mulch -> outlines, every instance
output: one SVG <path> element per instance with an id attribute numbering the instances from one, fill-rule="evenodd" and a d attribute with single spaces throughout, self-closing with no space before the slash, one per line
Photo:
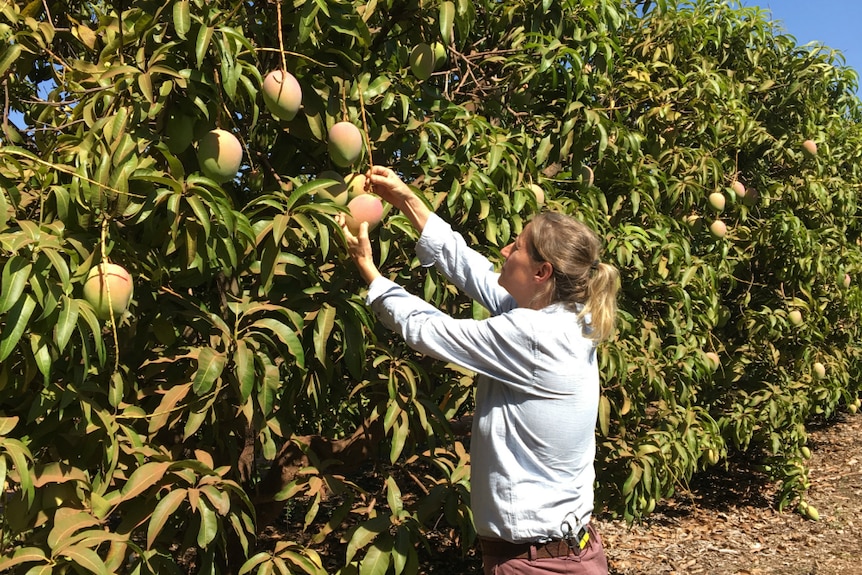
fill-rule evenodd
<path id="1" fill-rule="evenodd" d="M 661 505 L 642 523 L 629 526 L 624 522 L 598 518 L 597 522 L 604 539 L 613 575 L 862 575 L 862 415 L 846 414 L 810 434 L 810 489 L 806 500 L 820 511 L 820 521 L 809 521 L 791 510 L 777 511 L 773 504 L 774 485 L 753 469 L 737 466 L 718 470 L 697 478 L 689 489 Z"/>

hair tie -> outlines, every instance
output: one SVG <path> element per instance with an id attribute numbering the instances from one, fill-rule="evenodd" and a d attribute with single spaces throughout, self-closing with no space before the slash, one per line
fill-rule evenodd
<path id="1" fill-rule="evenodd" d="M 590 269 L 594 271 L 598 269 L 600 263 L 599 259 L 595 259 L 592 263 L 590 267 Z"/>

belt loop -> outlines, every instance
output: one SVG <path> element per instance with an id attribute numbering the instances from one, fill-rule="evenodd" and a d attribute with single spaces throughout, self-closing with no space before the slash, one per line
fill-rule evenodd
<path id="1" fill-rule="evenodd" d="M 532 542 L 529 546 L 528 551 L 528 558 L 531 563 L 537 559 L 537 545 L 533 543 Z"/>

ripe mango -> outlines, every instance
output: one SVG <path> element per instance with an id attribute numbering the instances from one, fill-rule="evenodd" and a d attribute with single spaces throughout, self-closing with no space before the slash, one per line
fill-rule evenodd
<path id="1" fill-rule="evenodd" d="M 198 143 L 198 159 L 201 170 L 206 176 L 219 183 L 224 183 L 235 178 L 239 170 L 243 156 L 242 146 L 237 138 L 227 130 L 215 129 L 204 135 Z"/>
<path id="2" fill-rule="evenodd" d="M 710 226 L 710 231 L 714 237 L 719 238 L 725 237 L 727 231 L 727 227 L 725 223 L 721 220 L 717 218 Z"/>
<path id="3" fill-rule="evenodd" d="M 328 133 L 328 147 L 330 158 L 336 166 L 347 167 L 353 164 L 360 158 L 363 148 L 363 140 L 361 131 L 353 124 L 347 121 L 343 121 L 335 124 L 331 127 Z"/>
<path id="4" fill-rule="evenodd" d="M 133 295 L 133 284 L 131 276 L 127 270 L 121 266 L 116 264 L 104 262 L 90 269 L 84 284 L 83 293 L 84 299 L 93 307 L 97 317 L 103 320 L 107 319 L 112 315 L 117 316 L 123 314 L 128 308 Z"/>
<path id="5" fill-rule="evenodd" d="M 264 103 L 272 115 L 279 119 L 287 121 L 292 120 L 300 109 L 302 98 L 302 90 L 296 78 L 288 72 L 281 70 L 273 70 L 266 75 L 262 87 L 262 92 Z"/>
<path id="6" fill-rule="evenodd" d="M 349 229 L 354 235 L 358 235 L 361 222 L 368 222 L 369 231 L 377 226 L 382 219 L 383 211 L 382 201 L 377 196 L 365 193 L 357 196 L 350 201 L 347 206 L 350 214 L 346 219 L 346 223 Z"/>

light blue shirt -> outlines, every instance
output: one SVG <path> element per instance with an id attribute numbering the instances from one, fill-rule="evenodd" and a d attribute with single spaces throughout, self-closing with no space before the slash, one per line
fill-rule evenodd
<path id="1" fill-rule="evenodd" d="M 585 524 L 590 518 L 594 503 L 595 429 L 599 398 L 599 381 L 595 343 L 584 335 L 576 314 L 557 304 L 538 310 L 517 308 L 513 298 L 497 282 L 498 276 L 489 260 L 471 248 L 448 224 L 432 213 L 415 248 L 422 266 L 435 265 L 452 283 L 493 313 L 487 320 L 454 319 L 386 278 L 378 278 L 371 283 L 366 300 L 384 325 L 401 335 L 411 348 L 438 359 L 459 364 L 478 373 L 471 446 L 471 506 L 478 535 L 518 542 L 562 537 L 561 524 L 566 519 L 577 532 L 576 521 Z"/>

